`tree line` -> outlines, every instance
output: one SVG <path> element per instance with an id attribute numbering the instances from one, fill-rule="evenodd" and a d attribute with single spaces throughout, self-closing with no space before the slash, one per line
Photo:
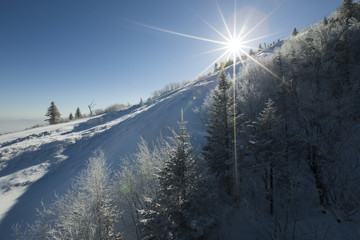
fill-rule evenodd
<path id="1" fill-rule="evenodd" d="M 85 114 L 82 114 L 79 107 L 76 110 L 74 116 L 71 112 L 66 120 L 62 118 L 61 119 L 61 114 L 54 102 L 51 102 L 50 107 L 49 107 L 45 116 L 48 117 L 45 121 L 47 121 L 50 125 L 57 124 L 63 122 L 75 120 L 80 119 L 86 116 Z M 94 116 L 98 115 L 115 111 L 119 111 L 127 109 L 131 107 L 133 105 L 127 104 L 114 104 L 108 107 L 104 110 L 102 109 L 98 109 L 94 110 L 93 108 L 95 105 L 92 101 L 92 103 L 88 105 L 89 111 L 89 115 L 87 116 Z"/>

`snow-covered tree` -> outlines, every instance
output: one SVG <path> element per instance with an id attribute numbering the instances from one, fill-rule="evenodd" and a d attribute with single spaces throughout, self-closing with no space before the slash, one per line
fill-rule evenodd
<path id="1" fill-rule="evenodd" d="M 273 215 L 274 211 L 274 171 L 276 162 L 276 159 L 279 159 L 279 151 L 278 147 L 279 143 L 276 138 L 276 134 L 277 127 L 279 123 L 279 118 L 276 112 L 276 108 L 273 101 L 269 99 L 266 104 L 265 108 L 259 115 L 256 132 L 257 132 L 255 143 L 256 152 L 260 155 L 257 159 L 260 159 L 259 165 L 262 165 L 263 171 L 263 176 L 267 197 L 269 201 L 269 205 L 270 215 Z"/>
<path id="2" fill-rule="evenodd" d="M 71 112 L 69 115 L 69 121 L 72 121 L 74 118 Z"/>
<path id="3" fill-rule="evenodd" d="M 51 102 L 51 104 L 47 111 L 48 112 L 44 115 L 47 117 L 50 117 L 44 121 L 48 121 L 50 125 L 55 124 L 57 124 L 61 119 L 61 115 L 59 111 L 54 102 Z"/>
<path id="4" fill-rule="evenodd" d="M 218 85 L 213 93 L 213 103 L 210 107 L 209 113 L 210 117 L 206 126 L 208 135 L 205 137 L 207 142 L 205 146 L 203 147 L 205 160 L 208 162 L 210 170 L 213 174 L 219 178 L 219 187 L 223 188 L 228 195 L 231 195 L 233 188 L 232 172 L 233 168 L 232 155 L 232 135 L 231 112 L 231 99 L 229 94 L 230 84 L 227 79 L 227 74 L 223 71 L 221 71 L 218 78 Z"/>
<path id="5" fill-rule="evenodd" d="M 353 17 L 354 8 L 353 5 L 353 1 L 351 0 L 343 0 L 343 2 L 340 8 L 340 12 L 341 16 L 345 18 L 347 24 L 348 24 L 351 17 Z"/>
<path id="6" fill-rule="evenodd" d="M 189 141 L 190 136 L 186 128 L 186 122 L 182 120 L 179 124 L 180 130 L 178 134 L 173 131 L 175 146 L 173 150 L 169 153 L 168 159 L 158 174 L 160 186 L 158 198 L 147 200 L 150 207 L 147 211 L 138 211 L 143 215 L 142 226 L 142 235 L 144 239 L 197 239 L 204 236 L 204 228 L 208 227 L 210 220 L 204 217 L 200 206 L 199 201 L 204 205 L 203 197 L 205 192 L 203 186 L 204 173 L 198 165 L 201 161 L 195 161 L 196 156 L 193 153 L 193 149 Z"/>
<path id="7" fill-rule="evenodd" d="M 80 175 L 64 196 L 57 196 L 56 201 L 49 207 L 45 207 L 39 212 L 41 217 L 35 224 L 31 226 L 25 239 L 77 239 L 100 240 L 118 240 L 122 239 L 121 234 L 117 232 L 116 225 L 119 215 L 117 209 L 113 204 L 114 199 L 110 182 L 110 169 L 106 164 L 103 151 L 97 151 L 94 156 L 89 159 L 87 168 L 80 173 Z"/>
<path id="8" fill-rule="evenodd" d="M 136 235 L 139 240 L 143 226 L 140 222 L 140 220 L 145 218 L 143 214 L 151 214 L 150 208 L 151 209 L 155 208 L 152 204 L 157 198 L 160 187 L 159 186 L 159 180 L 157 176 L 158 170 L 162 168 L 163 164 L 167 159 L 170 146 L 163 138 L 159 138 L 156 142 L 157 143 L 150 146 L 143 138 L 139 143 L 137 152 L 128 158 L 122 160 L 121 170 L 117 173 L 114 186 L 114 190 L 116 197 L 117 205 L 120 206 L 120 210 L 122 213 L 122 221 L 127 228 L 131 228 Z"/>

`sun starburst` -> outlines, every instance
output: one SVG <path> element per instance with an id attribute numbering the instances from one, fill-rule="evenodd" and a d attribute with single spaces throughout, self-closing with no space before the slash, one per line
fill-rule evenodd
<path id="1" fill-rule="evenodd" d="M 216 63 L 224 59 L 228 60 L 232 59 L 233 61 L 232 67 L 233 73 L 233 90 L 234 132 L 234 146 L 235 190 L 235 197 L 238 201 L 239 194 L 237 158 L 236 127 L 236 107 L 235 100 L 236 93 L 235 91 L 236 67 L 238 60 L 244 65 L 244 60 L 242 56 L 254 62 L 275 77 L 279 79 L 279 77 L 254 57 L 248 54 L 248 50 L 254 47 L 247 45 L 276 34 L 258 36 L 254 38 L 248 37 L 261 25 L 262 25 L 277 8 L 265 16 L 252 27 L 248 24 L 253 14 L 250 14 L 243 24 L 237 24 L 237 15 L 236 0 L 234 0 L 233 29 L 231 31 L 218 2 L 216 0 L 216 5 L 224 27 L 224 32 L 219 30 L 209 23 L 200 17 L 200 19 L 214 31 L 217 33 L 222 40 L 213 39 L 209 38 L 196 36 L 165 29 L 158 27 L 142 24 L 138 24 L 151 29 L 175 35 L 179 36 L 212 43 L 219 45 L 219 47 L 209 50 L 207 53 L 221 52 L 219 56 L 207 67 L 200 74 L 200 75 L 206 72 Z"/>
<path id="2" fill-rule="evenodd" d="M 175 31 L 140 23 L 135 23 L 147 28 L 179 36 L 211 43 L 219 45 L 217 47 L 208 51 L 204 54 L 220 52 L 220 55 L 205 68 L 199 75 L 206 73 L 214 64 L 224 59 L 228 60 L 232 59 L 235 65 L 237 60 L 242 61 L 242 56 L 251 60 L 258 64 L 272 75 L 277 76 L 264 66 L 252 56 L 249 55 L 249 50 L 254 48 L 253 46 L 247 45 L 276 34 L 261 35 L 256 37 L 250 38 L 249 36 L 267 20 L 268 18 L 277 8 L 276 8 L 271 12 L 258 21 L 255 25 L 250 28 L 249 22 L 252 16 L 251 14 L 246 18 L 243 24 L 238 24 L 237 21 L 236 0 L 234 2 L 233 29 L 231 30 L 227 21 L 226 20 L 218 2 L 216 0 L 216 5 L 222 22 L 224 27 L 223 31 L 221 31 L 200 17 L 199 18 L 214 31 L 215 31 L 222 40 L 201 37 Z"/>

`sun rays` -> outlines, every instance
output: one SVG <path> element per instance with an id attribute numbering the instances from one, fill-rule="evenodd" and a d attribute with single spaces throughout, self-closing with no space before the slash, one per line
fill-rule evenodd
<path id="1" fill-rule="evenodd" d="M 255 57 L 251 55 L 247 52 L 255 47 L 247 45 L 276 34 L 265 34 L 263 33 L 254 37 L 250 37 L 259 27 L 265 23 L 269 16 L 273 14 L 279 6 L 269 13 L 264 15 L 259 21 L 252 25 L 250 23 L 256 12 L 256 9 L 251 9 L 250 14 L 248 10 L 246 17 L 237 12 L 236 0 L 234 2 L 234 11 L 233 16 L 232 29 L 226 20 L 218 2 L 216 0 L 216 6 L 223 25 L 222 31 L 200 17 L 199 18 L 213 31 L 218 35 L 219 40 L 210 38 L 202 37 L 170 30 L 158 27 L 142 24 L 138 24 L 147 28 L 166 33 L 196 40 L 212 43 L 218 46 L 204 53 L 205 54 L 220 52 L 219 56 L 210 63 L 208 67 L 205 68 L 200 75 L 202 75 L 217 63 L 222 60 L 232 60 L 233 98 L 233 114 L 234 158 L 234 170 L 235 201 L 239 200 L 239 185 L 238 170 L 237 149 L 236 134 L 237 136 L 236 117 L 236 85 L 235 87 L 236 79 L 236 66 L 238 63 L 245 64 L 245 58 L 253 62 L 258 65 L 273 76 L 279 79 L 281 79 L 263 64 Z M 242 18 L 243 23 L 238 23 L 238 18 Z"/>
<path id="2" fill-rule="evenodd" d="M 200 20 L 205 23 L 208 27 L 218 35 L 218 39 L 203 37 L 175 31 L 159 27 L 139 23 L 135 23 L 147 28 L 166 33 L 178 36 L 192 39 L 205 42 L 212 43 L 218 46 L 201 54 L 220 53 L 199 75 L 201 75 L 205 73 L 214 66 L 214 64 L 220 61 L 225 60 L 225 61 L 232 60 L 235 65 L 239 61 L 244 64 L 244 58 L 250 59 L 272 75 L 278 78 L 272 71 L 267 68 L 252 56 L 248 53 L 250 49 L 254 49 L 254 45 L 255 43 L 262 40 L 275 34 L 258 34 L 258 36 L 248 37 L 253 33 L 276 11 L 278 7 L 273 10 L 269 14 L 265 15 L 252 26 L 249 22 L 250 22 L 256 13 L 256 9 L 251 9 L 247 16 L 245 17 L 238 13 L 236 7 L 236 0 L 234 2 L 234 9 L 232 25 L 232 30 L 225 18 L 222 10 L 218 2 L 216 0 L 216 5 L 223 27 L 222 31 L 217 28 L 199 16 Z M 242 24 L 238 23 L 238 18 L 242 19 Z"/>

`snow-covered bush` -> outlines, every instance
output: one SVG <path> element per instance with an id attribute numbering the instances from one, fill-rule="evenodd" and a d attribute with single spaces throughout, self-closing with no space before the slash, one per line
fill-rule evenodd
<path id="1" fill-rule="evenodd" d="M 55 202 L 48 206 L 43 205 L 43 209 L 38 210 L 39 218 L 33 225 L 29 226 L 21 236 L 20 231 L 17 231 L 17 236 L 26 239 L 91 239 L 95 240 L 122 239 L 121 235 L 117 231 L 116 224 L 119 217 L 119 212 L 113 203 L 114 199 L 111 189 L 110 178 L 110 169 L 106 164 L 104 153 L 99 150 L 88 161 L 87 168 L 83 170 L 72 186 L 63 196 L 57 196 Z"/>

